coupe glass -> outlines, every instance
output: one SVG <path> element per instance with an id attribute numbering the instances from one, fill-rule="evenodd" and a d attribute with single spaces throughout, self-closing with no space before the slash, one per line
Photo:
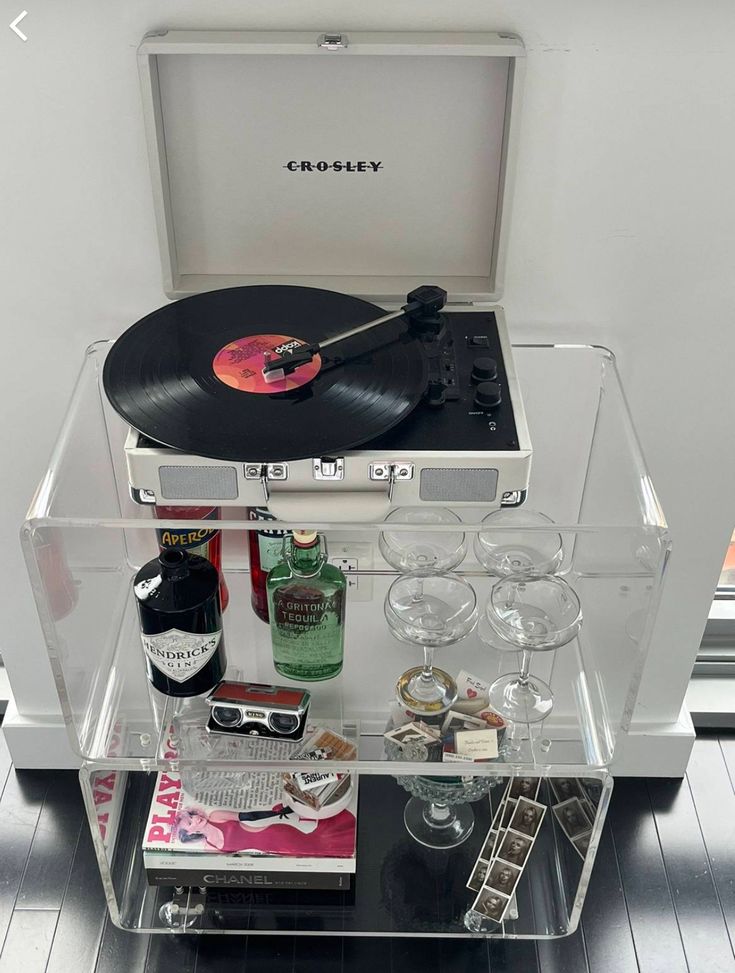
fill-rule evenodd
<path id="1" fill-rule="evenodd" d="M 408 669 L 399 678 L 396 689 L 398 701 L 412 712 L 424 715 L 438 714 L 449 709 L 457 698 L 457 687 L 453 678 L 446 672 L 433 666 L 435 648 L 455 643 L 470 633 L 477 623 L 477 600 L 473 588 L 459 576 L 449 574 L 424 576 L 420 574 L 402 576 L 395 580 L 388 591 L 385 602 L 385 616 L 392 634 L 401 641 L 422 645 L 424 652 L 424 665 Z"/>
<path id="2" fill-rule="evenodd" d="M 543 513 L 524 509 L 500 509 L 488 515 L 483 521 L 484 529 L 475 536 L 474 551 L 479 562 L 490 574 L 503 577 L 513 574 L 553 574 L 559 567 L 563 559 L 562 537 L 559 533 L 542 529 L 554 526 L 554 522 Z M 493 528 L 505 528 L 500 531 Z"/>
<path id="3" fill-rule="evenodd" d="M 582 623 L 582 612 L 579 600 L 573 588 L 561 578 L 550 575 L 527 575 L 521 574 L 499 579 L 491 590 L 486 609 L 486 620 L 499 639 L 492 643 L 497 648 L 502 647 L 523 652 L 520 672 L 508 673 L 497 679 L 490 687 L 489 700 L 491 707 L 512 723 L 537 723 L 548 716 L 553 706 L 553 691 L 544 681 L 530 675 L 531 652 L 548 651 L 565 645 L 577 635 Z"/>
<path id="4" fill-rule="evenodd" d="M 386 562 L 403 574 L 429 574 L 450 571 L 457 567 L 465 557 L 467 550 L 465 536 L 462 530 L 443 532 L 429 530 L 430 526 L 457 525 L 461 524 L 460 518 L 450 510 L 438 507 L 420 508 L 407 507 L 394 510 L 385 520 L 386 526 L 379 536 L 379 549 Z M 390 524 L 414 525 L 423 529 L 414 532 L 409 530 L 392 530 Z"/>

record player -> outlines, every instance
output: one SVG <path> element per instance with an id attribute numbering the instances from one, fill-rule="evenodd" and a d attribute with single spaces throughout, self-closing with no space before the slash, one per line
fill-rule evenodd
<path id="1" fill-rule="evenodd" d="M 175 301 L 141 320 L 114 344 L 105 368 L 105 385 L 112 404 L 131 425 L 125 448 L 132 498 L 141 503 L 267 507 L 281 519 L 381 520 L 391 507 L 423 504 L 490 507 L 522 503 L 529 483 L 531 446 L 500 297 L 523 48 L 516 36 L 496 34 L 340 34 L 163 31 L 143 39 L 139 57 L 165 289 Z"/>

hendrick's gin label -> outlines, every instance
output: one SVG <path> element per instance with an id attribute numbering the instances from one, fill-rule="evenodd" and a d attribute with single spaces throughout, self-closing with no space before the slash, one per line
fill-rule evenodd
<path id="1" fill-rule="evenodd" d="M 222 629 L 218 571 L 207 559 L 180 549 L 168 549 L 142 567 L 134 579 L 134 588 L 141 630 L 141 636 L 148 677 L 156 689 L 170 696 L 194 696 L 208 692 L 223 678 L 226 666 Z"/>

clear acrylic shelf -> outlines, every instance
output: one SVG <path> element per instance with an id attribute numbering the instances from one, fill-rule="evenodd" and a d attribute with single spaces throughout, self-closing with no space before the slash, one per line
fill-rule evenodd
<path id="1" fill-rule="evenodd" d="M 518 753 L 518 763 L 571 768 L 605 767 L 613 760 L 618 735 L 629 725 L 669 551 L 667 527 L 638 446 L 612 355 L 604 349 L 585 346 L 517 346 L 514 351 L 535 451 L 527 505 L 555 521 L 550 530 L 562 534 L 565 554 L 559 573 L 575 588 L 584 609 L 584 624 L 577 639 L 556 651 L 534 655 L 532 673 L 550 683 L 555 695 L 553 712 L 541 726 L 532 728 Z M 156 528 L 197 527 L 201 522 L 154 520 L 151 509 L 131 502 L 122 455 L 126 426 L 107 404 L 101 385 L 101 369 L 110 343 L 102 342 L 89 349 L 48 470 L 39 487 L 21 534 L 29 572 L 72 744 L 82 758 L 144 768 L 166 764 L 165 732 L 182 705 L 159 698 L 146 681 L 131 583 L 136 570 L 157 553 Z M 381 773 L 382 738 L 398 675 L 419 660 L 419 649 L 393 639 L 383 616 L 383 600 L 395 573 L 381 557 L 377 543 L 381 524 L 320 524 L 332 557 L 358 556 L 358 570 L 349 575 L 344 670 L 337 679 L 312 685 L 315 715 L 360 725 L 360 755 L 365 771 Z M 220 521 L 206 523 L 222 529 L 224 568 L 232 599 L 223 619 L 230 676 L 264 682 L 283 682 L 273 668 L 269 629 L 251 610 L 247 557 L 247 531 L 257 528 L 242 509 L 230 508 Z M 454 674 L 462 669 L 487 680 L 518 667 L 514 655 L 490 650 L 475 633 L 437 653 L 436 663 Z M 473 556 L 473 540 L 488 510 L 458 507 L 470 552 L 456 571 L 472 583 L 483 606 L 493 581 Z M 198 755 L 181 752 L 180 760 L 196 760 Z M 248 759 L 239 752 L 234 759 L 246 766 Z M 273 523 L 270 527 L 311 526 Z"/>
<path id="2" fill-rule="evenodd" d="M 79 773 L 111 919 L 123 930 L 145 933 L 323 935 L 350 936 L 426 936 L 456 938 L 558 938 L 574 933 L 579 920 L 614 781 L 605 771 L 590 771 L 581 781 L 596 788 L 596 813 L 586 853 L 577 852 L 552 809 L 558 798 L 550 787 L 562 777 L 544 778 L 537 799 L 548 809 L 514 893 L 517 901 L 500 924 L 470 912 L 476 893 L 465 887 L 505 790 L 506 776 L 486 797 L 472 804 L 476 826 L 467 841 L 445 852 L 423 847 L 407 834 L 402 817 L 407 793 L 391 776 L 361 775 L 357 841 L 357 869 L 348 891 L 280 890 L 242 885 L 205 889 L 148 885 L 141 848 L 156 774 L 130 770 L 112 771 L 87 762 Z M 112 816 L 97 802 L 114 787 L 120 801 L 112 830 L 108 825 Z"/>

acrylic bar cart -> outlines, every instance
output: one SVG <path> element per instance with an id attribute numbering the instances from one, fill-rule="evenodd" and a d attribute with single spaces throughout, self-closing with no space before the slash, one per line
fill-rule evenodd
<path id="1" fill-rule="evenodd" d="M 457 778 L 457 765 L 388 760 L 384 738 L 399 674 L 421 662 L 417 647 L 393 639 L 382 612 L 386 593 L 397 574 L 382 557 L 377 543 L 383 524 L 270 524 L 281 528 L 313 526 L 326 537 L 331 558 L 357 557 L 358 570 L 349 576 L 344 666 L 340 677 L 313 685 L 312 718 L 327 720 L 359 744 L 358 762 L 335 767 L 359 773 L 357 872 L 349 892 L 238 892 L 148 886 L 141 853 L 142 832 L 157 772 L 222 775 L 299 769 L 292 762 L 260 762 L 245 745 L 232 747 L 200 733 L 205 708 L 203 702 L 162 702 L 148 690 L 131 583 L 138 568 L 158 553 L 156 528 L 197 527 L 197 522 L 154 520 L 151 509 L 131 502 L 122 451 L 127 429 L 107 404 L 100 382 L 108 342 L 89 348 L 49 467 L 33 500 L 22 534 L 27 564 L 70 738 L 82 761 L 81 783 L 112 920 L 126 931 L 151 932 L 552 938 L 570 934 L 578 924 L 612 788 L 609 768 L 634 707 L 669 552 L 668 531 L 640 450 L 611 353 L 587 346 L 516 346 L 514 350 L 534 451 L 527 506 L 550 517 L 552 525 L 535 529 L 561 535 L 564 555 L 556 573 L 573 587 L 583 607 L 584 624 L 575 638 L 555 651 L 534 654 L 531 671 L 553 688 L 553 708 L 543 722 L 512 727 L 512 744 L 500 759 L 472 765 L 474 830 L 464 843 L 445 851 L 423 847 L 405 831 L 403 816 L 406 800 L 427 779 Z M 581 778 L 598 794 L 587 852 L 580 854 L 549 809 L 515 893 L 517 907 L 500 923 L 467 920 L 474 895 L 465 885 L 508 777 L 540 776 L 539 802 L 554 803 L 553 782 Z M 224 621 L 230 676 L 262 682 L 282 682 L 273 667 L 269 628 L 251 611 L 246 532 L 259 526 L 242 510 L 230 508 L 215 526 L 222 530 L 224 570 L 231 598 Z M 492 650 L 477 630 L 441 651 L 436 662 L 454 676 L 462 669 L 489 682 L 519 666 L 516 654 Z M 473 586 L 480 606 L 486 603 L 493 581 L 474 556 L 474 541 L 489 510 L 457 507 L 469 553 L 454 571 Z M 99 814 L 103 789 L 114 790 L 113 814 Z"/>

